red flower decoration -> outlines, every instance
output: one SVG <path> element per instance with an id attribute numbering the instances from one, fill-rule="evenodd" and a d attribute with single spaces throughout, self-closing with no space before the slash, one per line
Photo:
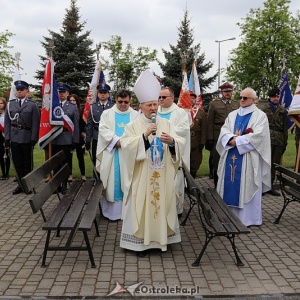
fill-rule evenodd
<path id="1" fill-rule="evenodd" d="M 253 133 L 253 129 L 251 128 L 247 128 L 244 132 L 244 134 Z"/>

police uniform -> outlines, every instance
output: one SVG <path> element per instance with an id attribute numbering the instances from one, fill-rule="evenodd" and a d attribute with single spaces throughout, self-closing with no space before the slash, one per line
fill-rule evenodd
<path id="1" fill-rule="evenodd" d="M 216 143 L 217 143 L 221 128 L 223 125 L 229 113 L 239 108 L 239 103 L 231 100 L 228 100 L 223 97 L 219 98 L 215 98 L 210 104 L 208 112 L 207 121 L 207 144 L 209 144 L 206 150 L 211 150 L 212 160 L 213 158 L 214 181 L 216 186 L 217 180 L 217 173 L 218 165 L 220 157 L 216 149 Z M 233 90 L 233 85 L 227 82 L 226 82 L 220 86 L 220 90 L 225 92 Z"/>
<path id="2" fill-rule="evenodd" d="M 79 115 L 78 110 L 76 105 L 69 102 L 66 100 L 60 103 L 64 114 L 68 116 L 73 123 L 74 127 L 73 133 L 67 130 L 67 128 L 63 127 L 63 131 L 55 138 L 51 141 L 52 147 L 52 151 L 53 155 L 63 150 L 65 154 L 66 158 L 66 162 L 68 163 L 71 169 L 72 163 L 72 154 L 71 152 L 79 142 Z M 58 84 L 58 91 L 65 91 L 69 92 L 70 88 L 67 84 Z M 62 192 L 65 192 L 66 188 L 66 181 L 62 187 Z"/>
<path id="3" fill-rule="evenodd" d="M 283 106 L 274 104 L 270 99 L 268 103 L 262 106 L 261 110 L 265 112 L 268 118 L 270 131 L 271 145 L 271 163 L 272 161 L 271 170 L 271 176 L 272 186 L 275 179 L 275 168 L 272 163 L 280 164 L 281 157 L 285 151 L 287 145 L 288 137 L 287 118 L 287 114 Z M 273 97 L 280 94 L 280 91 L 277 87 L 268 92 L 268 97 Z M 272 188 L 270 193 L 278 197 L 280 194 Z"/>
<path id="4" fill-rule="evenodd" d="M 109 101 L 108 101 L 103 105 L 100 101 L 96 101 L 98 102 L 91 104 L 86 127 L 86 149 L 89 150 L 90 148 L 90 144 L 92 141 L 92 158 L 94 166 L 96 165 L 96 154 L 99 131 L 98 127 L 101 117 L 103 111 L 108 109 L 112 107 L 114 104 Z M 100 91 L 110 91 L 110 86 L 104 83 L 105 84 L 100 84 L 97 86 L 97 90 Z"/>
<path id="5" fill-rule="evenodd" d="M 37 143 L 40 123 L 40 113 L 37 104 L 32 100 L 26 97 L 22 99 L 14 99 L 8 102 L 5 114 L 4 128 L 5 136 L 5 141 L 6 147 L 10 147 L 11 149 L 12 160 L 19 180 L 32 171 L 33 167 L 33 146 Z M 22 89 L 27 91 L 29 87 L 28 83 L 24 81 L 19 80 L 14 83 L 16 89 Z M 23 192 L 22 187 L 18 186 L 13 192 L 14 195 Z"/>

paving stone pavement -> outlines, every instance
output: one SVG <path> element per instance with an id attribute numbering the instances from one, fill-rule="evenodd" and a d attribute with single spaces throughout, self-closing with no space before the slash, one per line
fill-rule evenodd
<path id="1" fill-rule="evenodd" d="M 185 226 L 181 226 L 182 242 L 170 246 L 167 252 L 153 251 L 145 257 L 137 257 L 135 253 L 121 249 L 119 245 L 121 221 L 112 222 L 100 217 L 100 237 L 95 237 L 94 227 L 90 235 L 97 268 L 91 268 L 87 252 L 49 252 L 47 259 L 47 267 L 41 267 L 41 260 L 46 235 L 42 228 L 43 221 L 41 215 L 32 213 L 29 203 L 30 195 L 11 195 L 16 184 L 10 179 L 0 184 L 0 299 L 55 299 L 62 297 L 69 299 L 105 299 L 119 283 L 124 291 L 107 298 L 116 299 L 126 299 L 142 297 L 146 299 L 150 297 L 188 299 L 186 298 L 205 299 L 300 299 L 300 204 L 290 203 L 278 226 L 273 223 L 283 204 L 283 197 L 274 197 L 267 194 L 263 197 L 263 225 L 259 227 L 252 227 L 250 235 L 242 235 L 235 240 L 245 267 L 236 267 L 229 241 L 225 238 L 215 238 L 209 245 L 198 268 L 191 265 L 201 250 L 205 237 L 204 233 L 199 223 L 196 206 Z M 48 215 L 58 202 L 54 195 L 52 200 L 46 204 L 45 214 Z M 211 186 L 212 182 L 207 176 L 198 179 L 203 186 Z M 83 235 L 79 232 L 75 235 L 74 243 L 83 244 Z M 134 285 L 140 283 L 133 298 Z"/>

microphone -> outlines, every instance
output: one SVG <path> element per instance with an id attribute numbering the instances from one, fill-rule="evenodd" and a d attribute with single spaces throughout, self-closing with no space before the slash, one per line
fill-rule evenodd
<path id="1" fill-rule="evenodd" d="M 155 113 L 151 113 L 151 119 L 152 123 L 156 124 L 156 114 Z M 153 130 L 152 135 L 156 135 L 156 132 L 154 131 Z"/>

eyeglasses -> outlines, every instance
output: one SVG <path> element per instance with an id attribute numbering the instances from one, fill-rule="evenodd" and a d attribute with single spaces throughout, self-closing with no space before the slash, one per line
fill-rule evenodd
<path id="1" fill-rule="evenodd" d="M 26 89 L 24 88 L 16 88 L 16 91 L 24 91 Z"/>
<path id="2" fill-rule="evenodd" d="M 253 99 L 253 97 L 240 96 L 239 99 L 240 100 L 244 100 L 245 101 L 249 99 Z"/>
<path id="3" fill-rule="evenodd" d="M 120 104 L 124 104 L 122 103 L 126 104 L 129 104 L 129 101 L 120 100 L 119 102 L 119 100 L 117 102 Z"/>
<path id="4" fill-rule="evenodd" d="M 57 92 L 61 93 L 65 93 L 67 92 L 63 90 L 61 90 Z"/>
<path id="5" fill-rule="evenodd" d="M 166 99 L 168 97 L 172 97 L 170 96 L 159 96 L 158 100 L 159 99 Z"/>

